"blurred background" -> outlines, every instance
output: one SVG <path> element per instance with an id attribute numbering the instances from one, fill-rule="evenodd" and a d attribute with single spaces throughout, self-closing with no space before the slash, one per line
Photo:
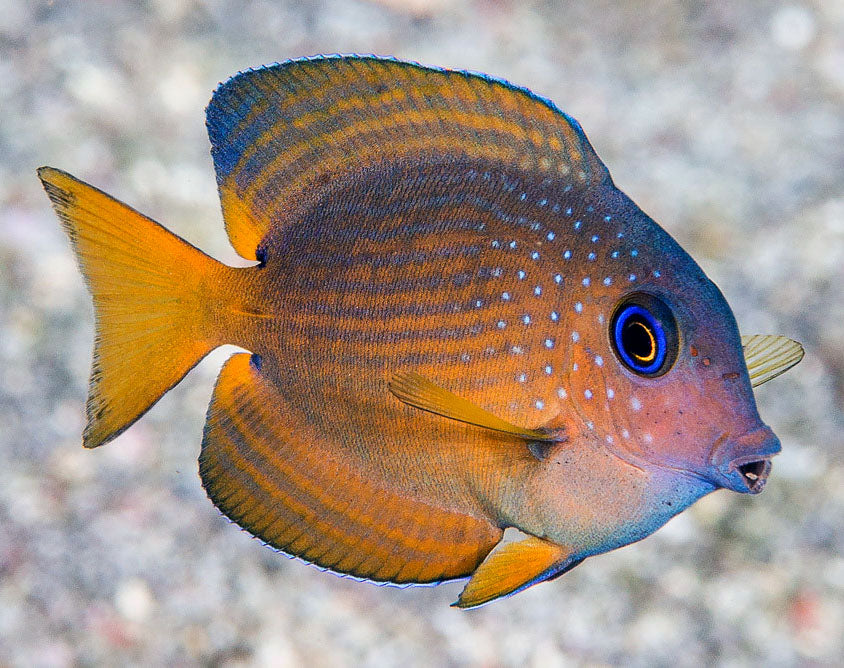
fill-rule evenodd
<path id="1" fill-rule="evenodd" d="M 844 4 L 839 0 L 756 1 L 475 0 L 271 1 L 169 0 L 90 2 L 3 0 L 0 18 L 0 666 L 143 665 L 485 666 L 653 665 L 831 665 L 844 663 L 844 190 Z M 92 342 L 92 309 L 65 238 L 34 173 L 41 163 L 60 167 L 116 195 L 223 261 L 235 259 L 224 234 L 204 123 L 204 107 L 217 83 L 243 68 L 300 56 L 337 52 L 377 53 L 498 75 L 550 98 L 580 121 L 620 187 L 679 240 L 721 287 L 745 333 L 779 333 L 804 341 L 808 355 L 794 371 L 756 390 L 761 412 L 785 446 L 763 495 L 751 498 L 724 491 L 709 496 L 642 543 L 591 559 L 564 577 L 473 613 L 449 609 L 461 586 L 397 590 L 340 579 L 277 555 L 225 520 L 204 496 L 196 465 L 205 410 L 219 366 L 231 351 L 217 351 L 120 439 L 97 451 L 83 451 L 80 441 Z"/>

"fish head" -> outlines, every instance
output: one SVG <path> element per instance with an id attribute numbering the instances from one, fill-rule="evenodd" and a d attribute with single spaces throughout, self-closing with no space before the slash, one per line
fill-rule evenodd
<path id="1" fill-rule="evenodd" d="M 582 287 L 573 297 L 574 306 L 569 321 L 573 323 L 568 363 L 568 397 L 588 430 L 618 456 L 691 475 L 712 485 L 754 495 L 763 489 L 771 469 L 771 458 L 781 450 L 779 440 L 761 420 L 757 410 L 736 321 L 722 293 L 691 258 L 668 234 L 639 211 L 630 225 L 620 227 L 605 255 L 619 263 L 600 267 L 605 279 L 592 273 L 589 287 Z"/>

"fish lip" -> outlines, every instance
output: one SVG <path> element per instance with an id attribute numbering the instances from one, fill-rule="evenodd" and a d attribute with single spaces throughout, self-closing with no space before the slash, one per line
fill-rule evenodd
<path id="1" fill-rule="evenodd" d="M 782 450 L 779 440 L 767 426 L 763 425 L 734 438 L 721 438 L 711 460 L 715 481 L 720 486 L 740 493 L 756 495 L 764 489 L 772 468 L 772 458 Z"/>

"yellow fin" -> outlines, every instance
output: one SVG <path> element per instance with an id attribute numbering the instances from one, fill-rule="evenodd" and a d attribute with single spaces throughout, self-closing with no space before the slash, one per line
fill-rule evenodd
<path id="1" fill-rule="evenodd" d="M 531 536 L 524 540 L 500 546 L 488 555 L 470 578 L 453 607 L 466 608 L 477 607 L 502 597 L 517 593 L 533 585 L 559 575 L 580 563 L 581 560 L 571 560 L 571 551 L 567 548 L 537 537 Z"/>
<path id="2" fill-rule="evenodd" d="M 557 442 L 562 438 L 543 431 L 519 427 L 496 416 L 473 403 L 454 394 L 415 372 L 395 373 L 389 384 L 390 391 L 401 401 L 411 406 L 451 419 L 487 429 L 511 434 L 530 441 Z"/>
<path id="3" fill-rule="evenodd" d="M 116 437 L 144 413 L 203 357 L 223 341 L 217 341 L 206 321 L 209 286 L 214 284 L 214 272 L 224 267 L 147 217 L 99 190 L 57 169 L 41 167 L 38 175 L 71 242 L 94 303 L 96 326 L 94 355 L 87 406 L 87 423 L 83 437 L 84 446 L 92 449 Z"/>
<path id="4" fill-rule="evenodd" d="M 752 335 L 742 337 L 745 358 L 752 386 L 756 387 L 780 375 L 800 362 L 804 355 L 804 349 L 800 343 L 786 337 L 773 335 Z"/>

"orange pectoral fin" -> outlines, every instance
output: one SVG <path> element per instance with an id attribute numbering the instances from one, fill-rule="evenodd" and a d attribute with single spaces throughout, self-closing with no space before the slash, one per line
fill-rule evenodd
<path id="1" fill-rule="evenodd" d="M 523 428 L 504 420 L 475 404 L 437 385 L 425 377 L 415 372 L 395 373 L 389 383 L 389 389 L 396 398 L 412 407 L 439 415 L 443 417 L 491 430 L 510 434 L 532 442 L 555 443 L 565 439 L 562 435 L 535 429 Z"/>
<path id="2" fill-rule="evenodd" d="M 453 607 L 472 608 L 480 606 L 497 599 L 517 593 L 533 585 L 561 574 L 579 564 L 582 560 L 571 560 L 571 551 L 567 548 L 537 537 L 531 536 L 521 541 L 507 544 L 499 547 L 489 554 L 470 578 Z"/>

